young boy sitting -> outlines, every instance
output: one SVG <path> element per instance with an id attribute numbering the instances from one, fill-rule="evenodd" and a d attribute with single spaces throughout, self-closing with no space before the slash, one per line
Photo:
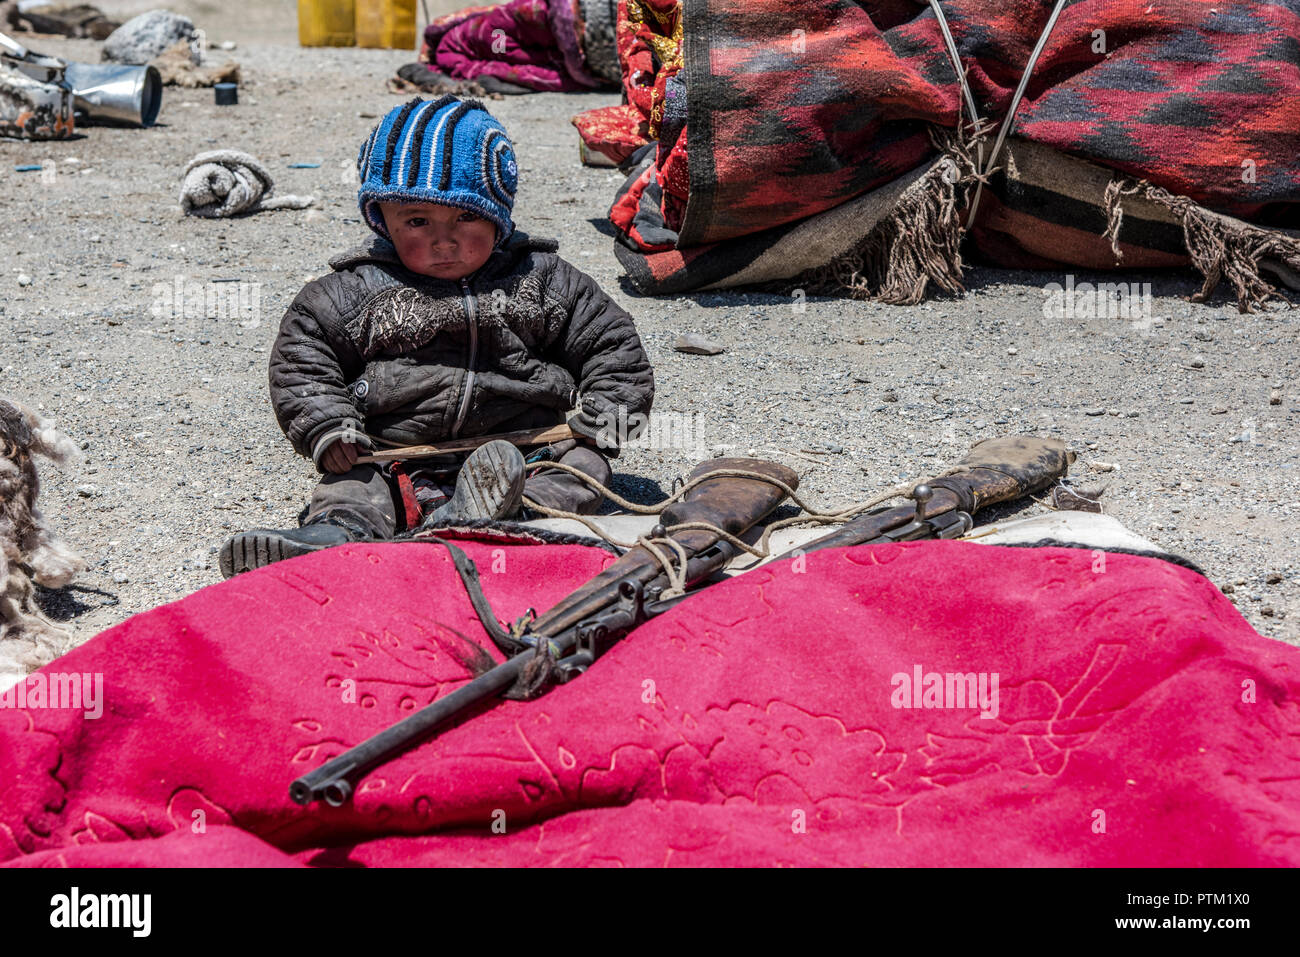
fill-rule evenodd
<path id="1" fill-rule="evenodd" d="M 575 476 L 556 470 L 526 478 L 524 458 L 515 445 L 494 440 L 468 455 L 412 460 L 396 468 L 357 460 L 371 450 L 559 425 L 582 400 L 568 424 L 581 439 L 557 443 L 545 454 L 607 485 L 612 477 L 607 455 L 618 453 L 608 422 L 649 411 L 653 396 L 653 374 L 631 318 L 588 277 L 555 254 L 556 245 L 516 234 L 511 216 L 518 175 L 515 153 L 503 127 L 477 102 L 447 96 L 435 101 L 414 100 L 389 112 L 361 148 L 359 206 L 376 239 L 330 262 L 334 272 L 305 285 L 286 313 L 270 360 L 270 393 L 278 421 L 294 447 L 325 473 L 297 530 L 256 529 L 232 537 L 220 551 L 220 568 L 225 576 L 352 540 L 386 540 L 405 527 L 508 518 L 519 512 L 522 494 L 543 506 L 587 514 L 599 507 L 600 495 Z"/>

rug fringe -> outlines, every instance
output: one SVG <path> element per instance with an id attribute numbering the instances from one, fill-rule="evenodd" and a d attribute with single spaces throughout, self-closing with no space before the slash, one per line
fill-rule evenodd
<path id="1" fill-rule="evenodd" d="M 970 189 L 981 180 L 973 154 L 984 133 L 977 131 L 967 138 L 932 128 L 931 136 L 942 155 L 926 174 L 905 192 L 895 209 L 855 247 L 824 266 L 810 271 L 801 279 L 816 292 L 899 305 L 914 305 L 923 301 L 930 283 L 951 294 L 963 293 L 963 265 L 960 249 L 965 233 L 960 214 L 967 206 Z"/>
<path id="2" fill-rule="evenodd" d="M 1104 201 L 1108 225 L 1103 237 L 1110 240 L 1112 252 L 1120 261 L 1119 234 L 1123 222 L 1123 197 L 1137 196 L 1171 211 L 1182 222 L 1185 247 L 1194 266 L 1203 277 L 1202 289 L 1191 297 L 1192 302 L 1205 302 L 1222 281 L 1230 282 L 1235 292 L 1240 313 L 1251 313 L 1273 298 L 1283 299 L 1275 288 L 1261 276 L 1261 260 L 1273 260 L 1285 270 L 1300 272 L 1300 240 L 1274 230 L 1256 226 L 1208 210 L 1187 197 L 1171 193 L 1146 181 L 1125 178 L 1112 180 L 1105 192 Z"/>

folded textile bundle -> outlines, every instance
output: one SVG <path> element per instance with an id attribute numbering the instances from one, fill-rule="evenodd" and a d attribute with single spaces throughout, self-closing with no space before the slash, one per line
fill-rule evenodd
<path id="1" fill-rule="evenodd" d="M 234 150 L 219 150 L 200 153 L 192 159 L 185 169 L 180 201 L 185 213 L 206 218 L 222 218 L 273 209 L 302 209 L 312 205 L 314 197 L 291 195 L 271 198 L 274 187 L 270 174 L 260 162 L 249 154 Z"/>
<path id="2" fill-rule="evenodd" d="M 501 92 L 572 91 L 596 88 L 618 78 L 617 65 L 608 39 L 613 23 L 613 0 L 511 0 L 505 4 L 469 7 L 431 21 L 425 31 L 421 58 L 430 73 L 450 81 L 479 81 L 490 92 L 494 81 L 520 87 Z M 426 80 L 403 73 L 403 78 L 419 87 L 426 87 Z"/>
<path id="3" fill-rule="evenodd" d="M 661 126 L 670 97 L 680 100 L 673 105 L 685 109 L 684 89 L 673 81 L 683 65 L 684 23 L 681 0 L 620 0 L 617 6 L 616 44 L 625 104 L 587 111 L 572 118 L 588 154 L 601 155 L 616 165 L 624 164 L 638 148 L 661 138 Z"/>
<path id="4" fill-rule="evenodd" d="M 683 67 L 665 80 L 666 94 L 679 87 L 684 128 L 665 123 L 653 158 L 634 172 L 610 212 L 627 248 L 619 254 L 641 290 L 655 293 L 730 284 L 747 256 L 716 244 L 773 245 L 791 229 L 922 169 L 930 170 L 917 201 L 873 226 L 874 234 L 843 234 L 844 262 L 818 264 L 850 280 L 852 290 L 900 302 L 918 301 L 929 284 L 960 289 L 960 238 L 967 226 L 981 255 L 1003 265 L 1152 266 L 1193 262 L 1209 279 L 1228 278 L 1245 309 L 1269 295 L 1258 273 L 1262 260 L 1300 257 L 1300 244 L 1273 228 L 1300 224 L 1300 4 L 1177 0 L 1143 13 L 1124 0 L 1082 0 L 1064 8 L 1042 47 L 1014 119 L 1014 134 L 1026 148 L 1053 151 L 1064 171 L 1074 156 L 1103 172 L 1099 190 L 1088 177 L 1031 185 L 1012 163 L 1016 149 L 1000 151 L 975 223 L 962 222 L 979 181 L 988 171 L 985 141 L 974 135 L 962 87 L 933 8 L 891 0 L 812 0 L 796 9 L 775 0 L 685 0 L 680 5 L 686 40 Z M 980 120 L 1002 122 L 1054 6 L 1044 0 L 1015 0 L 993 10 L 977 0 L 947 0 L 942 5 Z M 1121 226 L 1119 213 L 1138 195 L 1166 209 L 1165 242 Z M 898 256 L 925 263 L 918 281 L 879 282 Z M 1222 213 L 1267 229 L 1267 241 L 1236 239 Z M 910 250 L 888 240 L 891 232 L 921 245 Z M 622 0 L 628 10 L 651 0 Z"/>

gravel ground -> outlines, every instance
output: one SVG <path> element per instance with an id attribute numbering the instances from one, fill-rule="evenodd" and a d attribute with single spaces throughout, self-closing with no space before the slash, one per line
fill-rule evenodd
<path id="1" fill-rule="evenodd" d="M 128 616 L 219 581 L 215 551 L 224 537 L 247 526 L 292 526 L 316 479 L 311 465 L 295 456 L 275 424 L 266 389 L 266 361 L 282 313 L 304 282 L 326 271 L 328 257 L 366 237 L 355 204 L 353 164 L 360 140 L 397 99 L 384 91 L 384 79 L 409 56 L 400 52 L 298 49 L 278 7 L 277 29 L 227 13 L 207 30 L 213 43 L 235 37 L 245 80 L 238 108 L 215 108 L 211 90 L 166 90 L 160 125 L 149 131 L 94 128 L 72 141 L 38 144 L 0 140 L 0 263 L 0 392 L 41 409 L 86 446 L 87 461 L 76 471 L 46 471 L 44 508 L 91 565 L 76 587 L 45 601 L 80 642 Z M 533 234 L 558 237 L 564 255 L 594 278 L 636 317 L 657 376 L 657 412 L 690 415 L 706 452 L 788 449 L 814 502 L 839 503 L 946 468 L 980 437 L 1026 431 L 1063 437 L 1082 453 L 1074 474 L 1082 484 L 1106 484 L 1106 510 L 1137 532 L 1199 563 L 1261 633 L 1300 644 L 1300 598 L 1295 523 L 1300 510 L 1300 460 L 1297 456 L 1297 317 L 1289 310 L 1242 317 L 1227 298 L 1191 305 L 1192 275 L 1125 276 L 1153 286 L 1155 323 L 1044 318 L 1045 285 L 1065 276 L 975 268 L 966 297 L 906 308 L 833 300 L 716 292 L 659 301 L 636 296 L 622 280 L 603 218 L 621 176 L 580 166 L 571 114 L 618 101 L 613 94 L 523 96 L 491 104 L 518 144 L 522 182 L 515 220 Z M 250 151 L 271 167 L 281 192 L 317 194 L 321 207 L 220 222 L 182 218 L 176 200 L 181 170 L 193 154 L 222 146 Z M 630 449 L 620 461 L 620 490 L 646 496 L 698 461 L 700 448 Z M 245 313 L 219 303 L 215 317 L 174 318 L 155 305 L 179 279 L 245 292 Z M 686 331 L 704 334 L 727 347 L 716 357 L 678 354 L 671 344 Z M 88 41 L 40 40 L 41 51 L 94 63 L 98 46 Z M 16 173 L 24 163 L 51 163 L 54 172 Z"/>

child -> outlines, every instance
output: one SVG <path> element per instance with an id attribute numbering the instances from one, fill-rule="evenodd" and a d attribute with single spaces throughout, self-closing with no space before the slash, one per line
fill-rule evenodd
<path id="1" fill-rule="evenodd" d="M 224 576 L 348 541 L 389 539 L 402 528 L 508 517 L 519 511 L 521 494 L 552 508 L 589 514 L 599 506 L 601 496 L 576 477 L 558 470 L 525 479 L 523 455 L 511 444 L 496 440 L 465 456 L 413 460 L 398 468 L 356 462 L 374 447 L 420 444 L 557 425 L 582 400 L 569 424 L 584 440 L 559 442 L 548 455 L 608 485 L 612 474 L 606 457 L 618 449 L 607 423 L 649 411 L 653 396 L 652 370 L 630 318 L 592 280 L 555 254 L 556 245 L 516 234 L 511 217 L 518 172 L 513 147 L 503 127 L 478 102 L 447 96 L 435 101 L 414 100 L 389 112 L 362 147 L 358 161 L 361 213 L 377 237 L 367 246 L 331 260 L 334 272 L 307 284 L 287 310 L 270 361 L 270 393 L 278 421 L 294 447 L 325 473 L 297 530 L 256 529 L 233 537 L 223 547 L 219 562 Z"/>

